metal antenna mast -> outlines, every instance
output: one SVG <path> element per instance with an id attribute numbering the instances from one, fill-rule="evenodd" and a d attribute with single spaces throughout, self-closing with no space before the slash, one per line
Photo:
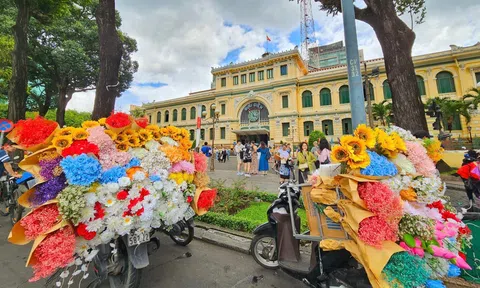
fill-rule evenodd
<path id="1" fill-rule="evenodd" d="M 300 52 L 305 62 L 313 64 L 312 66 L 317 66 L 319 61 L 318 56 L 318 50 L 313 48 L 310 52 L 309 49 L 317 46 L 315 39 L 315 28 L 312 10 L 312 0 L 297 0 L 297 3 L 300 4 L 300 24 L 301 46 L 301 50 Z"/>

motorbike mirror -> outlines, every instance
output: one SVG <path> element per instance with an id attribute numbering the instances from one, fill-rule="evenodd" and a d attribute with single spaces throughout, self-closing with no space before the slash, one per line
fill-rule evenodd
<path id="1" fill-rule="evenodd" d="M 16 156 L 12 159 L 17 160 L 21 157 L 20 156 Z"/>

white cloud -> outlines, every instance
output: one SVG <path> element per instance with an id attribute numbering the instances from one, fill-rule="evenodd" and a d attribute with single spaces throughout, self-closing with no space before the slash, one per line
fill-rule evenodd
<path id="1" fill-rule="evenodd" d="M 300 11 L 297 1 L 279 0 L 245 0 L 241 1 L 229 0 L 205 0 L 201 1 L 171 0 L 156 1 L 152 0 L 117 0 L 116 4 L 122 18 L 122 29 L 138 41 L 138 51 L 134 56 L 140 66 L 131 89 L 118 102 L 116 109 L 127 110 L 129 103 L 136 104 L 187 96 L 189 92 L 209 89 L 212 78 L 210 68 L 220 65 L 229 52 L 239 48 L 238 61 L 245 61 L 260 57 L 264 50 L 266 34 L 272 39 L 271 46 L 276 46 L 280 50 L 290 49 L 299 43 L 291 43 L 289 39 L 290 34 L 299 27 Z M 427 0 L 427 10 L 426 23 L 414 27 L 417 37 L 413 51 L 415 55 L 449 49 L 450 43 L 461 46 L 475 44 L 480 38 L 480 24 L 477 20 L 480 5 L 477 0 L 463 0 L 453 4 L 450 0 Z M 317 40 L 322 44 L 343 40 L 343 23 L 341 15 L 333 17 L 319 10 L 319 4 L 314 3 L 312 8 L 317 27 L 316 32 Z M 371 27 L 364 23 L 357 21 L 358 42 L 367 59 L 382 57 L 381 48 Z M 94 92 L 75 94 L 68 107 L 85 111 L 91 110 L 93 106 Z M 158 88 L 135 85 L 146 82 L 160 82 L 168 85 Z M 355 5 L 363 5 L 361 0 Z"/>

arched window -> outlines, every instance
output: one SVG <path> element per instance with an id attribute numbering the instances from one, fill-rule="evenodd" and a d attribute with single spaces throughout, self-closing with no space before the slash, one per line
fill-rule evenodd
<path id="1" fill-rule="evenodd" d="M 169 110 L 165 111 L 164 122 L 167 123 L 169 122 L 169 111 L 167 111 Z"/>
<path id="2" fill-rule="evenodd" d="M 320 92 L 320 104 L 321 106 L 325 106 L 332 105 L 331 94 L 331 93 L 330 89 L 326 88 L 322 88 Z"/>
<path id="3" fill-rule="evenodd" d="M 369 82 L 369 86 L 370 100 L 374 101 L 375 99 L 374 93 L 374 89 L 372 84 L 373 83 Z M 367 101 L 366 94 L 366 89 L 365 91 L 366 84 L 367 83 L 363 82 L 364 101 Z"/>
<path id="4" fill-rule="evenodd" d="M 307 90 L 302 93 L 302 107 L 304 108 L 313 107 L 312 96 L 312 95 L 311 91 Z"/>
<path id="5" fill-rule="evenodd" d="M 191 107 L 190 112 L 190 119 L 196 119 L 196 109 L 195 107 Z"/>
<path id="6" fill-rule="evenodd" d="M 417 84 L 420 92 L 420 96 L 425 95 L 426 95 L 426 92 L 424 80 L 421 76 L 417 75 L 416 74 Z"/>
<path id="7" fill-rule="evenodd" d="M 178 119 L 177 120 L 178 116 L 178 112 L 177 109 L 174 109 L 173 112 L 173 120 L 175 123 Z"/>
<path id="8" fill-rule="evenodd" d="M 201 117 L 204 118 L 207 116 L 203 116 L 203 112 L 206 111 L 206 106 L 204 105 L 202 105 L 201 110 Z"/>
<path id="9" fill-rule="evenodd" d="M 385 80 L 383 83 L 383 87 L 384 99 L 392 99 L 392 95 L 390 87 L 388 80 Z"/>
<path id="10" fill-rule="evenodd" d="M 193 130 L 189 130 L 189 132 L 190 140 L 193 141 L 195 136 L 195 130 L 191 129 Z"/>
<path id="11" fill-rule="evenodd" d="M 351 118 L 344 118 L 346 119 L 342 119 L 342 131 L 344 135 L 352 134 L 353 133 L 352 126 L 352 122 Z"/>
<path id="12" fill-rule="evenodd" d="M 151 124 L 152 122 L 152 115 L 150 114 L 148 114 L 149 123 Z"/>
<path id="13" fill-rule="evenodd" d="M 453 76 L 450 72 L 444 71 L 440 72 L 436 75 L 436 78 L 438 93 L 448 93 L 455 92 L 455 85 L 454 81 Z"/>
<path id="14" fill-rule="evenodd" d="M 161 111 L 157 112 L 157 118 L 156 116 L 157 120 L 156 118 L 157 122 L 157 123 L 161 123 L 161 112 L 159 112 Z"/>
<path id="15" fill-rule="evenodd" d="M 306 121 L 303 123 L 304 131 L 304 136 L 310 136 L 310 133 L 314 130 L 314 126 L 312 121 Z"/>
<path id="16" fill-rule="evenodd" d="M 214 117 L 215 111 L 215 109 L 211 108 L 214 106 L 212 105 L 214 104 L 210 105 L 210 116 L 211 118 Z"/>
<path id="17" fill-rule="evenodd" d="M 187 112 L 186 108 L 183 108 L 181 111 L 181 120 L 184 121 L 186 120 L 187 116 Z"/>
<path id="18" fill-rule="evenodd" d="M 350 103 L 349 93 L 349 89 L 348 85 L 344 85 L 339 88 L 339 92 L 340 104 L 345 104 Z"/>
<path id="19" fill-rule="evenodd" d="M 322 130 L 325 135 L 334 135 L 333 122 L 332 120 L 323 120 L 322 123 Z"/>

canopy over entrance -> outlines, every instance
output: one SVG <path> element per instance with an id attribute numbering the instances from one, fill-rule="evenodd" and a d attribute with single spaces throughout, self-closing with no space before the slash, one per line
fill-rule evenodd
<path id="1" fill-rule="evenodd" d="M 236 134 L 237 136 L 237 141 L 239 141 L 243 139 L 249 142 L 253 141 L 258 144 L 261 142 L 268 143 L 269 137 L 269 130 L 265 128 L 257 128 L 255 129 L 247 129 L 233 130 L 232 132 Z"/>

